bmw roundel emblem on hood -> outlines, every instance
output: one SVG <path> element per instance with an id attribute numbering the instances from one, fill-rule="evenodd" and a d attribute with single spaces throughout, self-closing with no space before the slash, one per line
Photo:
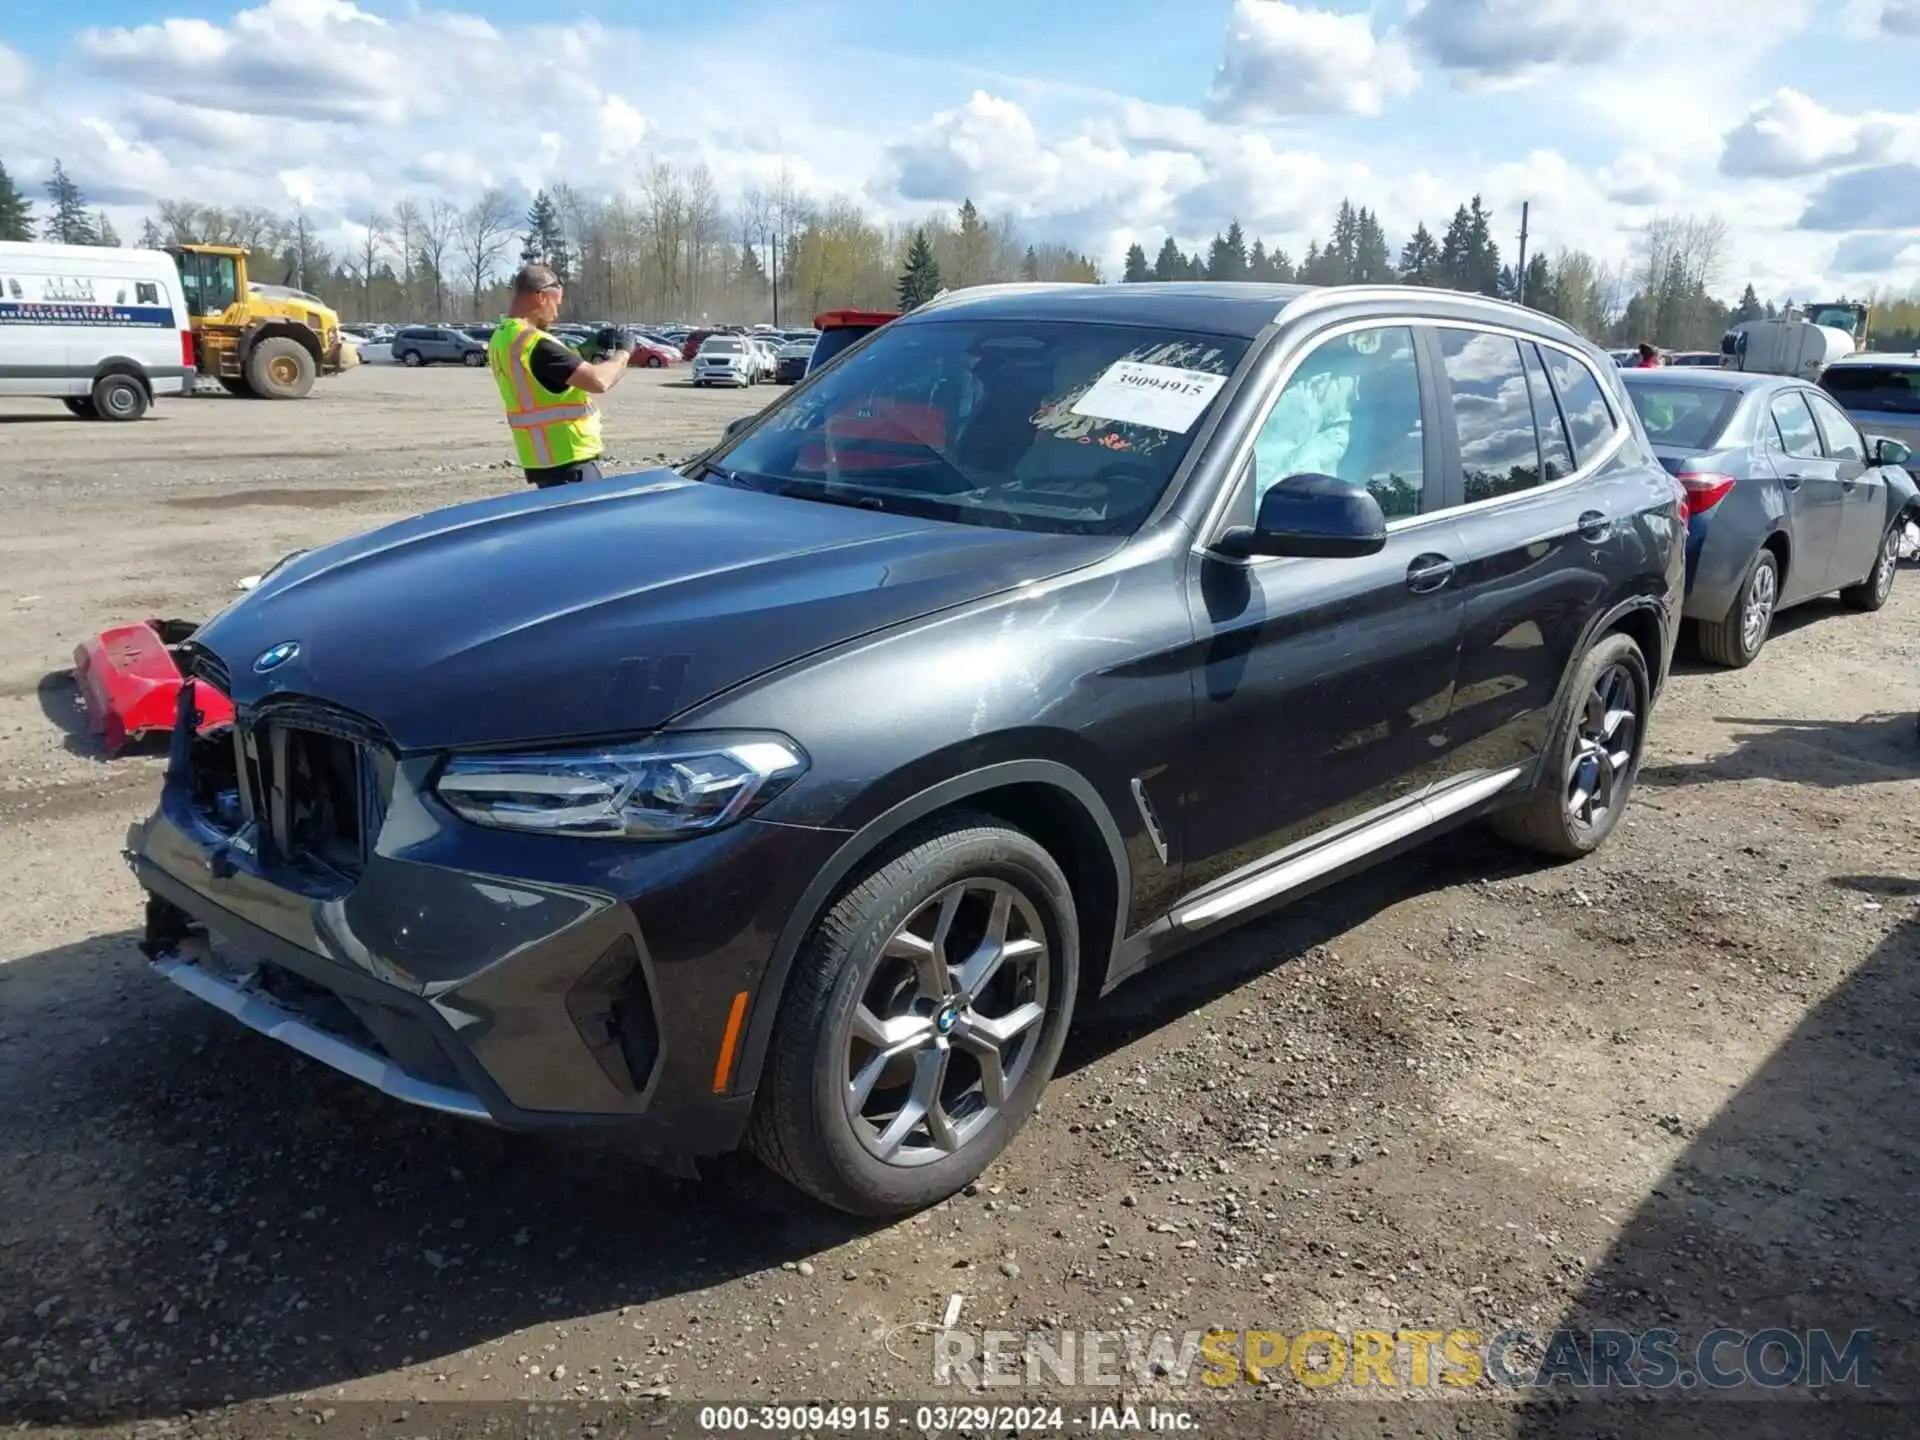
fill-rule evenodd
<path id="1" fill-rule="evenodd" d="M 281 667 L 299 654 L 300 647 L 297 641 L 283 641 L 265 650 L 254 662 L 253 669 L 258 673 L 266 673 Z"/>

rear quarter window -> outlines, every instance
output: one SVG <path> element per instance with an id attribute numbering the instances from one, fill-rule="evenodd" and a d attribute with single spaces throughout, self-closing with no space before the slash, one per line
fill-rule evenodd
<path id="1" fill-rule="evenodd" d="M 1820 378 L 1819 385 L 1845 409 L 1857 411 L 1881 411 L 1920 413 L 1920 366 L 1908 367 L 1860 365 L 1830 367 Z"/>
<path id="2" fill-rule="evenodd" d="M 1540 349 L 1567 425 L 1577 464 L 1584 464 L 1611 440 L 1618 422 L 1598 381 L 1583 362 L 1570 353 L 1543 344 Z"/>

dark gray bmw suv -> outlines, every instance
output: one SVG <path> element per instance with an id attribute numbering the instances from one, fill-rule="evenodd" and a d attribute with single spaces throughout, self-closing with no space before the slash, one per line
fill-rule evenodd
<path id="1" fill-rule="evenodd" d="M 1669 666 L 1682 583 L 1683 492 L 1655 460 L 1609 359 L 1550 318 L 1483 298 L 1413 289 L 1170 285 L 984 287 L 947 296 L 866 337 L 689 466 L 453 507 L 291 558 L 199 633 L 160 806 L 128 839 L 149 902 L 145 948 L 160 974 L 243 1022 L 406 1101 L 515 1128 L 619 1126 L 667 1157 L 749 1146 L 824 1202 L 875 1215 L 923 1207 L 978 1176 L 1027 1118 L 1052 1073 L 1074 1006 L 1237 922 L 1477 816 L 1549 856 L 1581 856 L 1605 840 L 1629 798 L 1653 701 Z M 197 737 L 193 693 L 204 683 L 234 699 L 236 723 Z"/>

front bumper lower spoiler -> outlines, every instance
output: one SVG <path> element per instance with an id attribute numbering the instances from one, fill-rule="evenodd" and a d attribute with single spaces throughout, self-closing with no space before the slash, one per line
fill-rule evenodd
<path id="1" fill-rule="evenodd" d="M 155 955 L 150 963 L 156 972 L 183 990 L 256 1031 L 400 1101 L 466 1119 L 491 1122 L 490 1111 L 477 1095 L 412 1077 L 386 1058 L 322 1028 L 253 987 L 250 977 L 231 979 L 211 967 L 211 953 L 204 940 L 192 935 Z"/>

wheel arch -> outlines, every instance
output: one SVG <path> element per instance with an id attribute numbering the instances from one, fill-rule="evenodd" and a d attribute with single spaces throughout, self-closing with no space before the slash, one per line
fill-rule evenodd
<path id="1" fill-rule="evenodd" d="M 735 1094 L 754 1090 L 763 1067 L 796 956 L 821 915 L 855 882 L 864 865 L 907 830 L 949 811 L 979 810 L 1029 834 L 1056 859 L 1074 890 L 1082 940 L 1080 994 L 1097 996 L 1120 940 L 1130 879 L 1126 850 L 1117 823 L 1093 784 L 1073 768 L 1054 760 L 1022 759 L 995 763 L 933 784 L 898 802 L 851 833 L 813 879 L 783 926 L 753 995 L 733 1088 Z"/>
<path id="2" fill-rule="evenodd" d="M 1641 590 L 1619 596 L 1596 612 L 1579 644 L 1574 648 L 1558 685 L 1553 708 L 1554 726 L 1550 734 L 1558 734 L 1562 717 L 1572 698 L 1571 685 L 1584 658 L 1599 641 L 1613 633 L 1624 634 L 1638 646 L 1646 663 L 1652 694 L 1657 698 L 1670 670 L 1674 641 L 1673 627 L 1677 624 L 1677 612 L 1670 612 L 1661 595 Z"/>
<path id="3" fill-rule="evenodd" d="M 281 318 L 260 321 L 243 332 L 240 345 L 240 356 L 243 365 L 262 341 L 271 338 L 288 338 L 297 342 L 308 352 L 318 366 L 323 362 L 323 354 L 318 336 L 308 327 L 291 320 Z"/>
<path id="4" fill-rule="evenodd" d="M 155 398 L 151 379 L 145 367 L 138 361 L 126 356 L 111 356 L 99 362 L 95 367 L 91 378 L 90 389 L 109 375 L 125 375 L 135 380 L 142 387 L 150 404 Z"/>

